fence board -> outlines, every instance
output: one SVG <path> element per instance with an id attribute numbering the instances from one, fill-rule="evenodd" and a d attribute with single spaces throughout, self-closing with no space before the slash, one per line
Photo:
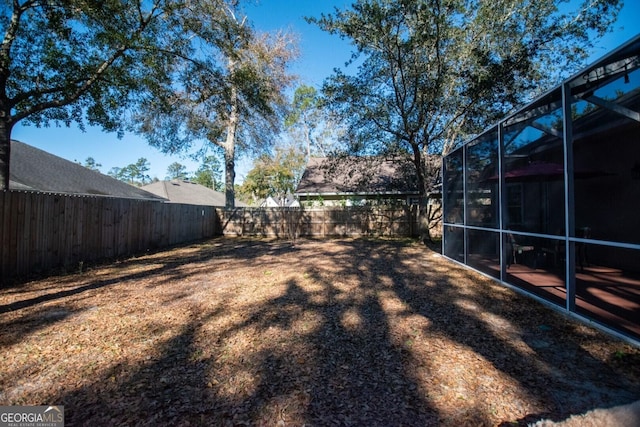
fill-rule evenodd
<path id="1" fill-rule="evenodd" d="M 0 284 L 13 277 L 48 271 L 59 267 L 78 268 L 78 263 L 131 255 L 151 249 L 156 249 L 220 235 L 276 237 L 280 238 L 350 236 L 413 236 L 418 227 L 417 210 L 405 207 L 383 208 L 372 207 L 360 208 L 239 208 L 231 209 L 95 196 L 78 196 L 31 192 L 5 191 L 0 193 Z"/>
<path id="2" fill-rule="evenodd" d="M 21 194 L 17 196 L 16 205 L 16 210 L 13 214 L 11 224 L 12 230 L 11 247 L 16 248 L 16 253 L 12 257 L 12 265 L 19 269 L 24 266 L 22 259 L 25 255 L 23 250 L 24 246 L 24 238 L 25 212 L 26 194 Z"/>
<path id="3" fill-rule="evenodd" d="M 236 208 L 232 210 L 217 208 L 222 234 L 232 236 L 260 236 L 286 238 L 302 236 L 317 237 L 348 236 L 382 236 L 413 237 L 418 229 L 417 222 L 417 210 L 404 206 L 397 207 L 359 207 L 337 208 L 331 207 L 309 208 Z"/>
<path id="4" fill-rule="evenodd" d="M 44 193 L 12 191 L 2 191 L 0 195 L 0 285 L 17 276 L 26 276 L 61 267 L 77 268 L 79 263 L 114 257 L 122 257 L 149 250 L 202 239 L 220 234 L 219 221 L 215 208 L 208 206 L 182 205 L 132 199 L 123 199 L 95 196 L 78 196 Z"/>

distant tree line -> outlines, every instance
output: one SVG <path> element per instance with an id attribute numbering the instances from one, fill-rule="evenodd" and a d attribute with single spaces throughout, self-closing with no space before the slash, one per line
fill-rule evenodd
<path id="1" fill-rule="evenodd" d="M 186 167 L 176 161 L 168 166 L 165 179 L 170 180 L 188 180 L 217 191 L 222 191 L 224 187 L 222 176 L 221 164 L 216 156 L 206 156 L 197 170 L 193 172 L 188 172 Z M 157 177 L 151 178 L 148 173 L 150 169 L 150 163 L 146 158 L 142 157 L 134 163 L 121 167 L 112 167 L 107 173 L 107 175 L 132 185 L 141 186 L 159 180 Z M 87 168 L 95 171 L 100 172 L 101 164 L 96 162 L 93 157 L 88 157 L 82 165 Z"/>

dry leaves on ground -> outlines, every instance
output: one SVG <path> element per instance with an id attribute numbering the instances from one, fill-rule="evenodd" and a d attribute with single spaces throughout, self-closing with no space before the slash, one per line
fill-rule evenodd
<path id="1" fill-rule="evenodd" d="M 544 417 L 559 419 L 600 406 L 611 406 L 640 399 L 640 350 L 565 317 L 445 259 L 416 242 L 404 240 L 339 240 L 286 242 L 269 240 L 215 239 L 204 243 L 134 258 L 71 275 L 38 280 L 0 290 L 0 361 L 0 403 L 4 405 L 37 404 L 64 404 L 67 425 L 265 425 L 283 426 L 372 425 L 518 425 Z"/>

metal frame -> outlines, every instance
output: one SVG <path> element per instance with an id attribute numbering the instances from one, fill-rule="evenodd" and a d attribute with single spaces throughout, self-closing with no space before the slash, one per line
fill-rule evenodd
<path id="1" fill-rule="evenodd" d="M 640 34 L 634 38 L 581 72 L 573 76 L 519 110 L 513 113 L 448 155 L 451 155 L 462 149 L 463 201 L 463 213 L 462 224 L 443 222 L 443 226 L 463 229 L 463 262 L 448 257 L 445 251 L 447 244 L 447 233 L 443 232 L 443 256 L 495 280 L 506 286 L 535 299 L 571 317 L 589 324 L 627 341 L 634 345 L 640 346 L 640 341 L 612 329 L 576 312 L 576 243 L 582 243 L 636 250 L 640 250 L 640 244 L 598 240 L 573 236 L 575 221 L 573 135 L 572 104 L 581 99 L 637 121 L 639 113 L 609 102 L 602 102 L 590 92 L 623 76 L 628 71 L 640 67 Z M 564 155 L 564 225 L 565 229 L 564 236 L 505 230 L 504 215 L 507 210 L 504 152 L 505 148 L 504 131 L 507 126 L 519 126 L 532 121 L 541 113 L 561 106 L 562 110 L 563 127 L 561 135 Z M 505 237 L 507 233 L 546 239 L 564 240 L 565 250 L 565 276 L 566 298 L 564 308 L 507 282 Z M 467 210 L 467 149 L 469 144 L 481 138 L 496 128 L 498 136 L 498 169 L 499 173 L 498 190 L 499 203 L 498 216 L 498 228 L 490 228 L 468 225 Z M 499 233 L 500 269 L 500 280 L 468 265 L 468 230 L 475 230 Z M 442 197 L 443 212 L 446 212 L 447 197 Z M 560 101 L 544 102 L 550 98 L 556 99 L 560 89 Z M 446 162 L 442 161 L 443 175 Z M 443 196 L 446 191 L 443 179 Z M 624 61 L 625 67 L 619 67 Z"/>

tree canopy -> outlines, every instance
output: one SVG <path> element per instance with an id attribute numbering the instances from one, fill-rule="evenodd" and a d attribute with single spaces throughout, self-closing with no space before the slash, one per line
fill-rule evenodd
<path id="1" fill-rule="evenodd" d="M 323 93 L 332 111 L 347 119 L 349 132 L 345 137 L 353 154 L 405 153 L 412 157 L 418 171 L 418 182 L 425 198 L 434 183 L 425 179 L 427 166 L 425 159 L 427 154 L 445 152 L 535 95 L 541 93 L 569 70 L 573 70 L 584 60 L 595 37 L 609 30 L 621 6 L 620 0 L 588 0 L 569 10 L 576 2 L 559 9 L 562 0 L 499 0 L 491 1 L 459 0 L 357 0 L 350 8 L 309 20 L 325 30 L 352 42 L 355 48 L 353 65 L 358 67 L 350 74 L 337 70 L 324 84 Z"/>
<path id="2" fill-rule="evenodd" d="M 92 157 L 87 157 L 85 161 L 82 165 L 87 168 L 94 171 L 100 172 L 100 167 L 102 167 L 102 164 L 96 162 L 96 160 Z"/>
<path id="3" fill-rule="evenodd" d="M 169 71 L 171 62 L 190 54 L 192 46 L 183 36 L 178 20 L 173 18 L 190 2 L 177 0 L 133 0 L 124 2 L 113 0 L 99 2 L 14 0 L 0 3 L 0 26 L 3 38 L 0 47 L 0 189 L 8 188 L 11 130 L 20 121 L 44 127 L 52 122 L 68 125 L 75 123 L 82 128 L 87 124 L 98 125 L 108 131 L 122 131 L 125 127 L 122 119 L 132 105 L 151 89 L 170 84 Z"/>
<path id="4" fill-rule="evenodd" d="M 259 157 L 254 161 L 253 166 L 245 178 L 240 190 L 245 200 L 251 200 L 253 203 L 271 196 L 277 199 L 281 199 L 294 192 L 305 168 L 305 154 L 293 146 L 284 147 L 280 146 L 275 149 L 275 156 L 265 155 Z"/>
<path id="5" fill-rule="evenodd" d="M 132 130 L 145 134 L 150 143 L 166 152 L 186 151 L 199 139 L 224 148 L 227 186 L 227 200 L 232 206 L 236 145 L 240 152 L 261 152 L 262 147 L 268 146 L 282 121 L 282 109 L 285 104 L 284 90 L 292 80 L 285 69 L 297 52 L 290 33 L 265 34 L 255 31 L 242 15 L 238 0 L 134 0 L 126 1 L 108 0 L 100 2 L 17 0 L 0 4 L 0 26 L 4 34 L 0 48 L 0 189 L 8 188 L 12 128 L 20 121 L 39 126 L 77 124 L 82 130 L 86 124 L 101 126 L 106 132 Z"/>
<path id="6" fill-rule="evenodd" d="M 313 86 L 301 85 L 295 90 L 289 111 L 285 119 L 285 125 L 290 136 L 295 141 L 306 151 L 307 158 L 314 156 L 326 157 L 336 150 L 339 137 L 343 131 L 341 124 L 342 120 L 332 115 L 330 110 L 325 108 L 324 101 L 321 95 Z"/>
<path id="7" fill-rule="evenodd" d="M 202 161 L 202 163 L 194 174 L 193 181 L 199 184 L 214 190 L 219 191 L 223 191 L 222 170 L 221 163 L 216 155 L 207 155 Z"/>
<path id="8" fill-rule="evenodd" d="M 140 186 L 152 181 L 150 177 L 147 173 L 150 169 L 150 162 L 145 158 L 139 158 L 136 163 L 133 163 L 123 167 L 114 167 L 107 173 L 112 177 L 130 184 Z"/>
<path id="9" fill-rule="evenodd" d="M 151 144 L 166 152 L 176 152 L 190 149 L 196 141 L 205 141 L 203 153 L 212 147 L 220 147 L 224 153 L 226 206 L 233 206 L 235 197 L 234 186 L 236 152 L 258 154 L 267 151 L 280 129 L 287 103 L 284 91 L 293 81 L 286 68 L 297 54 L 294 37 L 288 33 L 261 33 L 253 29 L 235 2 L 203 1 L 192 4 L 191 15 L 208 17 L 202 20 L 186 20 L 184 24 L 185 32 L 192 35 L 192 43 L 198 46 L 199 55 L 182 62 L 176 72 L 172 91 L 149 99 L 137 121 L 137 131 L 145 135 Z"/>
<path id="10" fill-rule="evenodd" d="M 186 166 L 183 165 L 177 162 L 172 162 L 167 168 L 167 178 L 170 180 L 183 180 L 187 179 L 188 175 Z"/>

